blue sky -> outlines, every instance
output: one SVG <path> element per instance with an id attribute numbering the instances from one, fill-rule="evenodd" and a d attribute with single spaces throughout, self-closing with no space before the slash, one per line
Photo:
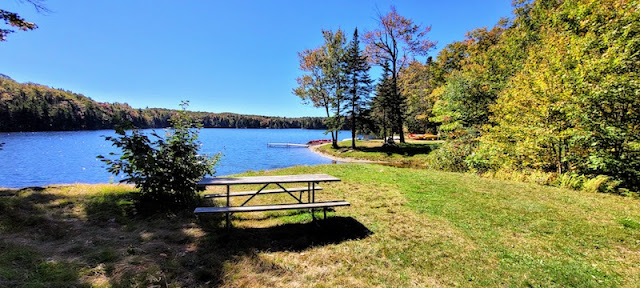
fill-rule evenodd
<path id="1" fill-rule="evenodd" d="M 303 1 L 183 1 L 145 0 L 131 1 L 117 0 L 101 1 L 68 0 L 44 2 L 52 13 L 40 15 L 28 4 L 17 1 L 3 1 L 0 8 L 14 12 L 39 25 L 38 30 L 9 34 L 7 42 L 0 42 L 0 72 L 20 82 L 33 82 L 81 93 L 100 102 L 125 102 L 136 108 L 154 107 L 177 108 L 181 100 L 191 101 L 190 110 L 281 116 L 323 116 L 323 111 L 303 104 L 291 91 L 296 85 L 295 79 L 302 74 L 298 69 L 298 51 L 322 45 L 321 30 L 342 28 L 350 36 L 356 26 L 362 33 L 376 27 L 375 11 L 388 12 L 390 5 L 395 5 L 399 14 L 412 19 L 419 24 L 433 26 L 428 39 L 439 42 L 431 54 L 435 56 L 446 44 L 463 39 L 466 32 L 475 28 L 492 26 L 502 17 L 512 17 L 511 0 L 461 1 L 347 1 L 343 0 Z"/>

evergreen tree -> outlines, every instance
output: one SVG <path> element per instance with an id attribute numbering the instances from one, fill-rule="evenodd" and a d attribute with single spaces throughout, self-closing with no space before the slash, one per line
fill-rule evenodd
<path id="1" fill-rule="evenodd" d="M 390 76 L 389 64 L 385 62 L 382 65 L 383 69 L 383 73 L 379 82 L 376 87 L 375 95 L 372 101 L 372 116 L 382 129 L 381 134 L 385 142 L 387 141 L 388 129 L 391 125 L 391 121 L 389 116 L 390 112 L 390 104 L 393 91 L 392 80 Z"/>
<path id="2" fill-rule="evenodd" d="M 370 100 L 371 86 L 372 82 L 368 73 L 370 68 L 365 55 L 361 55 L 359 44 L 358 31 L 356 27 L 353 38 L 348 48 L 346 58 L 346 76 L 348 83 L 347 92 L 345 96 L 345 104 L 344 108 L 349 116 L 352 136 L 352 148 L 356 149 L 356 130 L 361 118 L 362 112 L 369 104 Z"/>

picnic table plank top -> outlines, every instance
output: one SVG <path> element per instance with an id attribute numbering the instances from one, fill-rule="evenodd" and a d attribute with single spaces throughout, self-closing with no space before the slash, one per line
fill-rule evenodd
<path id="1" fill-rule="evenodd" d="M 341 181 L 340 179 L 330 175 L 324 174 L 300 174 L 298 175 L 263 176 L 235 177 L 217 177 L 205 178 L 198 182 L 198 185 L 232 185 L 255 184 L 280 183 L 290 183 L 313 182 L 334 182 Z"/>

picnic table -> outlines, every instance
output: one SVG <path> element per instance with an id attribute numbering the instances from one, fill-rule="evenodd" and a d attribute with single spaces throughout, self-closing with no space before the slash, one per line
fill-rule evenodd
<path id="1" fill-rule="evenodd" d="M 324 189 L 315 185 L 324 182 L 337 182 L 342 180 L 333 176 L 325 174 L 303 174 L 299 175 L 263 176 L 239 177 L 219 177 L 205 178 L 198 182 L 198 187 L 205 190 L 207 186 L 226 186 L 226 193 L 210 194 L 205 194 L 204 197 L 213 199 L 218 198 L 226 198 L 226 206 L 222 207 L 197 207 L 193 212 L 197 214 L 206 213 L 226 213 L 226 225 L 230 228 L 230 214 L 236 212 L 249 212 L 300 209 L 309 209 L 312 214 L 312 219 L 315 220 L 314 209 L 323 209 L 325 219 L 327 208 L 342 206 L 350 206 L 349 202 L 343 200 L 318 202 L 315 201 L 315 192 Z M 271 194 L 286 193 L 294 199 L 297 203 L 283 204 L 245 206 L 255 197 L 259 195 Z M 231 185 L 263 185 L 256 191 L 231 192 Z M 231 206 L 230 197 L 243 197 L 250 196 L 239 206 Z M 290 184 L 292 183 L 307 183 L 306 187 L 284 187 L 283 184 Z M 277 186 L 279 189 L 265 189 L 270 185 Z M 306 191 L 307 195 L 306 202 L 303 196 Z M 293 193 L 299 193 L 297 196 Z"/>

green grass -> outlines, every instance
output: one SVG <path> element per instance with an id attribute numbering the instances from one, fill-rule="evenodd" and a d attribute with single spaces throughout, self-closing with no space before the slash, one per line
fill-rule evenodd
<path id="1" fill-rule="evenodd" d="M 85 283 L 79 282 L 78 277 L 80 266 L 76 263 L 65 261 L 58 261 L 51 259 L 47 259 L 34 248 L 9 242 L 0 241 L 0 282 L 0 286 L 7 287 L 78 287 L 89 286 Z"/>
<path id="2" fill-rule="evenodd" d="M 338 142 L 340 148 L 336 149 L 329 144 L 318 147 L 318 151 L 337 157 L 358 159 L 385 162 L 404 167 L 424 167 L 427 155 L 439 146 L 441 141 L 413 141 L 405 143 L 398 143 L 393 146 L 383 146 L 381 141 L 371 140 L 373 141 L 356 141 L 356 149 L 351 149 L 351 140 Z"/>
<path id="3" fill-rule="evenodd" d="M 221 217 L 194 217 L 188 212 L 183 215 L 160 215 L 144 218 L 131 211 L 131 187 L 108 185 L 84 185 L 0 194 L 0 219 L 0 284 L 42 286 L 48 281 L 74 286 L 126 287 L 131 286 L 207 287 L 266 286 L 369 287 L 446 286 L 519 287 L 637 287 L 640 277 L 640 205 L 639 199 L 600 193 L 590 193 L 538 185 L 488 179 L 472 175 L 366 164 L 342 164 L 296 167 L 280 170 L 247 173 L 253 175 L 275 175 L 309 173 L 327 173 L 341 178 L 342 182 L 323 184 L 324 190 L 317 193 L 318 201 L 347 199 L 353 206 L 337 208 L 328 219 L 312 223 L 309 213 L 295 211 L 237 214 L 233 217 L 234 228 L 229 234 L 224 230 Z M 286 194 L 258 196 L 252 200 L 252 204 L 289 201 Z M 46 226 L 62 227 L 64 233 L 47 232 Z M 233 187 L 242 191 L 250 187 Z M 233 199 L 237 203 L 245 199 Z"/>

